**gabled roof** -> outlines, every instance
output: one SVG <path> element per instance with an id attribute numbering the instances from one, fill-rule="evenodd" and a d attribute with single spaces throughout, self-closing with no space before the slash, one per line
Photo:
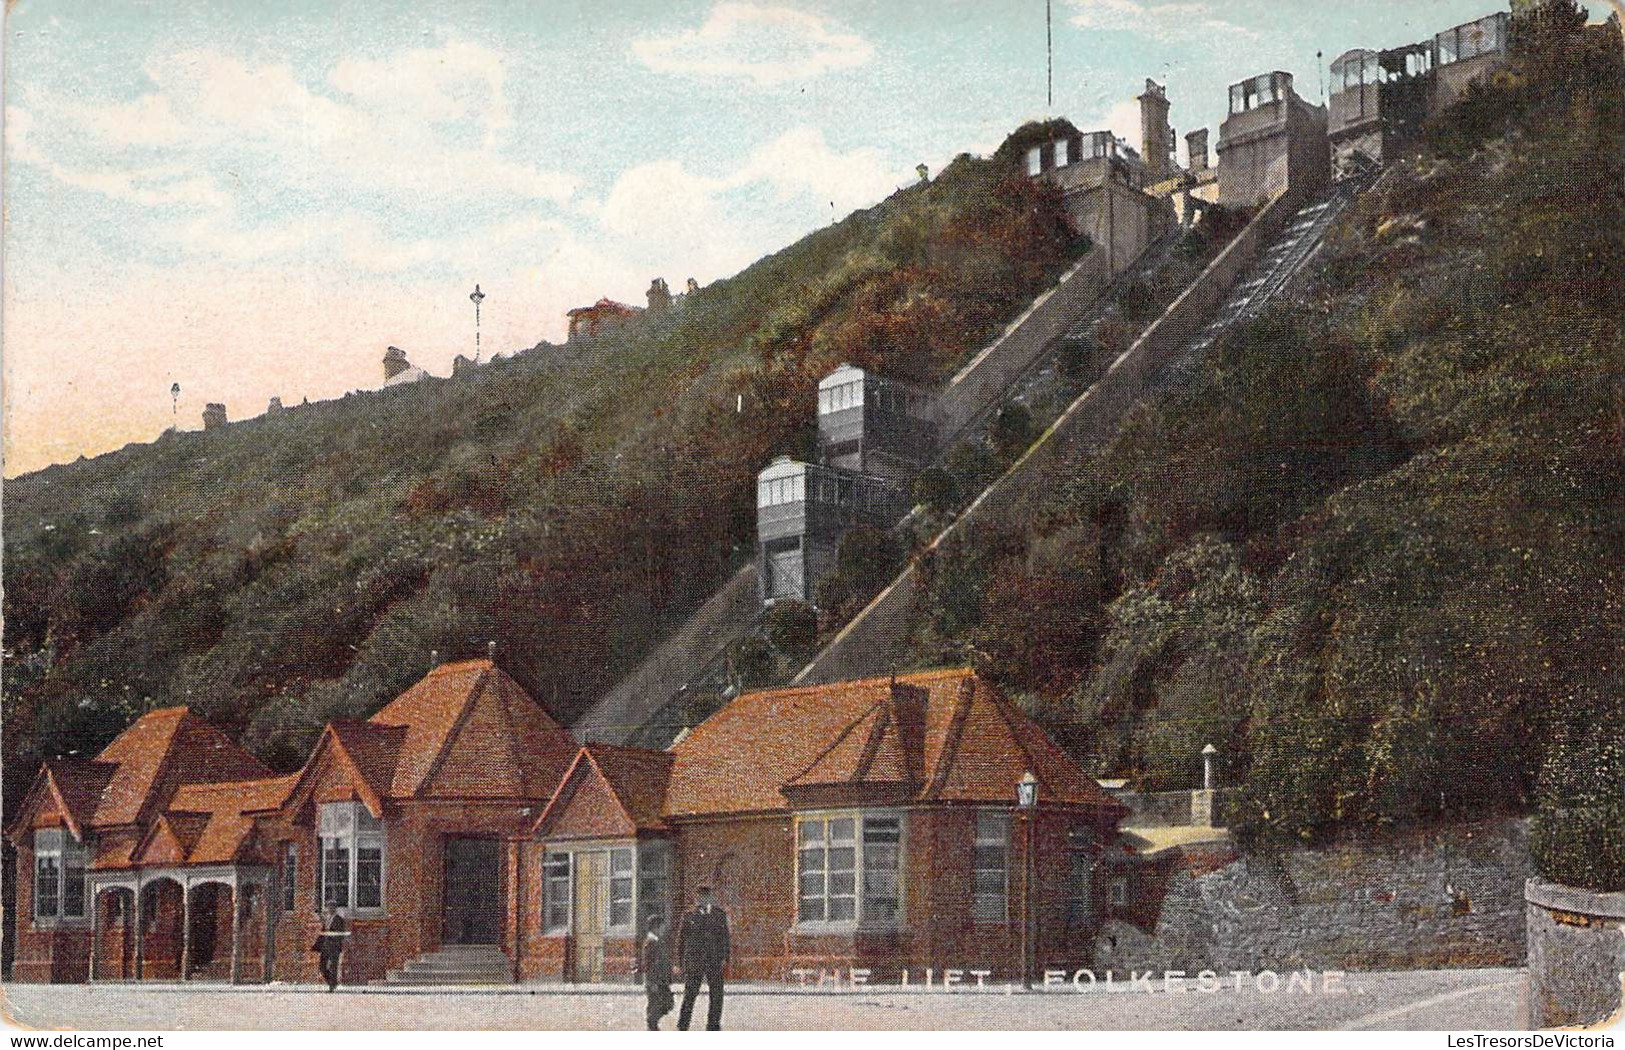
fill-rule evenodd
<path id="1" fill-rule="evenodd" d="M 1029 770 L 1038 778 L 1040 802 L 1124 812 L 1033 721 L 1013 706 L 995 686 L 962 669 L 745 694 L 702 724 L 671 750 L 675 758 L 665 812 L 672 817 L 782 810 L 810 790 L 841 787 L 860 799 L 864 793 L 919 802 L 955 802 L 1012 805 L 1017 781 Z"/>
<path id="2" fill-rule="evenodd" d="M 97 759 L 118 766 L 103 793 L 93 821 L 98 826 L 136 823 L 169 785 L 177 782 L 202 783 L 267 777 L 271 771 L 219 730 L 191 714 L 185 706 L 149 711 L 112 741 Z"/>
<path id="3" fill-rule="evenodd" d="M 595 743 L 584 745 L 537 821 L 532 833 L 544 838 L 583 838 L 632 836 L 641 831 L 658 831 L 667 829 L 661 815 L 674 757 L 667 752 Z"/>
<path id="4" fill-rule="evenodd" d="M 389 779 L 388 797 L 400 798 L 445 795 L 462 797 L 549 798 L 580 747 L 571 735 L 488 658 L 447 664 L 437 668 L 369 719 L 373 727 L 397 727 L 402 731 Z M 381 771 L 386 764 L 380 757 L 373 768 Z"/>
<path id="5" fill-rule="evenodd" d="M 74 756 L 47 758 L 14 814 L 7 832 L 15 843 L 34 822 L 36 814 L 44 807 L 49 807 L 76 838 L 81 839 L 94 818 L 95 810 L 117 767 L 110 763 Z"/>
<path id="6" fill-rule="evenodd" d="M 44 765 L 9 831 L 14 837 L 21 834 L 41 805 L 51 804 L 79 838 L 86 829 L 135 824 L 147 819 L 168 800 L 166 796 L 180 783 L 205 783 L 267 777 L 271 771 L 219 730 L 191 714 L 186 707 L 171 707 L 146 713 L 120 734 L 93 761 L 74 757 L 49 759 Z"/>
<path id="7" fill-rule="evenodd" d="M 114 867 L 157 860 L 169 864 L 222 864 L 244 859 L 245 847 L 253 840 L 254 814 L 275 810 L 286 800 L 298 777 L 293 774 L 245 781 L 184 785 L 176 791 L 167 810 L 162 813 L 138 846 L 126 857 L 98 857 L 94 867 Z"/>

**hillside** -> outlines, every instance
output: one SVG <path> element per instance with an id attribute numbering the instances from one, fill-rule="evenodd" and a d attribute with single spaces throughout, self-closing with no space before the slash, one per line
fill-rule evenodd
<path id="1" fill-rule="evenodd" d="M 204 433 L 167 434 L 156 442 L 22 477 L 5 484 L 5 800 L 14 801 L 44 755 L 94 752 L 146 708 L 186 703 L 283 769 L 299 762 L 325 719 L 365 716 L 427 669 L 432 649 L 448 658 L 482 652 L 488 638 L 500 641 L 504 666 L 566 720 L 711 591 L 754 542 L 754 473 L 773 456 L 810 444 L 816 380 L 843 360 L 928 382 L 945 375 L 1088 247 L 1068 227 L 1055 191 L 1026 179 L 1008 154 L 988 160 L 962 156 L 943 172 L 688 297 L 681 309 L 643 318 L 589 352 L 545 346 L 458 377 L 359 394 Z"/>
<path id="2" fill-rule="evenodd" d="M 1218 347 L 1192 386 L 1137 411 L 1113 444 L 1059 465 L 1040 504 L 979 527 L 920 564 L 923 612 L 912 635 L 916 663 L 975 662 L 1011 689 L 1100 773 L 1133 776 L 1152 789 L 1199 785 L 1203 744 L 1217 744 L 1224 781 L 1246 786 L 1255 830 L 1311 839 L 1342 825 L 1372 827 L 1529 806 L 1539 792 L 1584 780 L 1593 794 L 1618 791 L 1625 745 L 1625 295 L 1625 96 L 1617 23 L 1583 34 L 1571 25 L 1523 41 L 1512 65 L 1430 126 L 1422 154 L 1394 165 L 1344 218 L 1296 295 Z"/>

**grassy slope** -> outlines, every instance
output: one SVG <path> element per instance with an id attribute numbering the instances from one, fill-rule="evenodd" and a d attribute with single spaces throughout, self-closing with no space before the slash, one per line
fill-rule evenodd
<path id="1" fill-rule="evenodd" d="M 1532 55 L 1431 128 L 1424 156 L 1397 166 L 1333 233 L 1314 285 L 1221 348 L 1198 387 L 1178 400 L 1141 410 L 1110 449 L 1057 470 L 1055 497 L 1029 515 L 981 530 L 924 568 L 927 610 L 915 637 L 921 663 L 973 658 L 1007 683 L 1099 769 L 1137 774 L 1152 786 L 1188 786 L 1200 777 L 1200 747 L 1218 744 L 1226 777 L 1250 788 L 1257 825 L 1306 836 L 1349 822 L 1380 826 L 1480 808 L 1528 806 L 1548 755 L 1592 757 L 1580 780 L 1608 777 L 1606 736 L 1625 723 L 1625 356 L 1625 102 L 1618 55 L 1563 47 Z"/>
<path id="2" fill-rule="evenodd" d="M 324 719 L 365 715 L 426 670 L 431 648 L 448 657 L 483 652 L 486 639 L 499 639 L 507 667 L 567 719 L 714 587 L 753 539 L 755 471 L 774 454 L 807 445 L 816 379 L 843 358 L 928 380 L 942 375 L 1066 266 L 1081 248 L 1064 223 L 1057 195 L 1022 178 L 1013 163 L 964 157 L 930 184 L 910 188 L 691 296 L 683 310 L 645 318 L 590 356 L 546 346 L 467 376 L 348 397 L 208 433 L 187 433 L 16 479 L 5 486 L 5 798 L 13 802 L 44 754 L 94 752 L 147 707 L 184 702 L 233 731 L 277 765 L 297 763 Z"/>

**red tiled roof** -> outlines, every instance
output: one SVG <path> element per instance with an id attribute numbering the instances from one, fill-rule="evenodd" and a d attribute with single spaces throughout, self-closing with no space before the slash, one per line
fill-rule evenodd
<path id="1" fill-rule="evenodd" d="M 550 798 L 578 749 L 577 741 L 507 675 L 486 658 L 447 664 L 437 668 L 369 719 L 371 725 L 403 729 L 389 782 L 388 796 L 400 798 L 447 794 L 463 797 Z M 380 758 L 374 767 L 381 770 L 385 764 Z"/>
<path id="2" fill-rule="evenodd" d="M 667 828 L 661 816 L 674 757 L 668 752 L 596 743 L 584 745 L 535 825 L 535 832 L 544 837 L 608 837 Z"/>
<path id="3" fill-rule="evenodd" d="M 567 316 L 571 317 L 599 313 L 608 313 L 620 316 L 628 316 L 641 312 L 644 308 L 619 302 L 603 297 L 591 306 L 573 308 L 567 311 Z"/>
<path id="4" fill-rule="evenodd" d="M 14 812 L 7 833 L 15 843 L 35 822 L 36 815 L 42 807 L 50 807 L 77 838 L 83 838 L 86 829 L 91 823 L 99 801 L 117 767 L 113 764 L 75 756 L 48 758 Z"/>
<path id="5" fill-rule="evenodd" d="M 245 781 L 185 785 L 178 789 L 160 821 L 184 848 L 184 864 L 222 864 L 239 859 L 254 830 L 254 813 L 275 810 L 286 800 L 298 777 L 289 775 Z M 144 851 L 136 851 L 138 860 Z"/>
<path id="6" fill-rule="evenodd" d="M 111 742 L 97 759 L 118 766 L 102 794 L 92 823 L 99 826 L 135 823 L 160 792 L 176 782 L 202 783 L 267 777 L 270 771 L 218 729 L 192 715 L 184 706 L 149 711 Z"/>
<path id="7" fill-rule="evenodd" d="M 746 694 L 703 723 L 672 750 L 675 760 L 665 809 L 668 817 L 781 810 L 787 807 L 785 791 L 835 785 L 906 790 L 910 800 L 1013 804 L 1016 783 L 1029 769 L 1038 778 L 1040 802 L 1122 810 L 1031 720 L 971 670 L 949 670 Z"/>

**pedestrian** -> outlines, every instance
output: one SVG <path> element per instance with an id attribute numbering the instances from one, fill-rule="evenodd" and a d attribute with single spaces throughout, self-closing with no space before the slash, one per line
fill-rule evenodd
<path id="1" fill-rule="evenodd" d="M 310 950 L 319 954 L 320 973 L 327 983 L 329 993 L 335 991 L 340 979 L 342 955 L 349 932 L 342 910 L 329 903 L 323 911 L 322 933 L 317 937 Z"/>
<path id="2" fill-rule="evenodd" d="M 716 904 L 710 886 L 702 886 L 697 890 L 695 907 L 684 916 L 681 927 L 681 965 L 684 982 L 684 996 L 679 1016 L 679 1030 L 688 1030 L 702 979 L 706 983 L 708 1002 L 707 1030 L 719 1030 L 722 1015 L 724 990 L 724 971 L 730 955 L 730 938 L 727 914 Z"/>
<path id="3" fill-rule="evenodd" d="M 658 1030 L 660 1020 L 671 1011 L 675 1003 L 671 987 L 673 976 L 673 966 L 670 952 L 665 940 L 666 922 L 662 916 L 655 915 L 650 920 L 641 955 L 641 966 L 646 994 L 646 1020 L 648 1030 Z"/>

